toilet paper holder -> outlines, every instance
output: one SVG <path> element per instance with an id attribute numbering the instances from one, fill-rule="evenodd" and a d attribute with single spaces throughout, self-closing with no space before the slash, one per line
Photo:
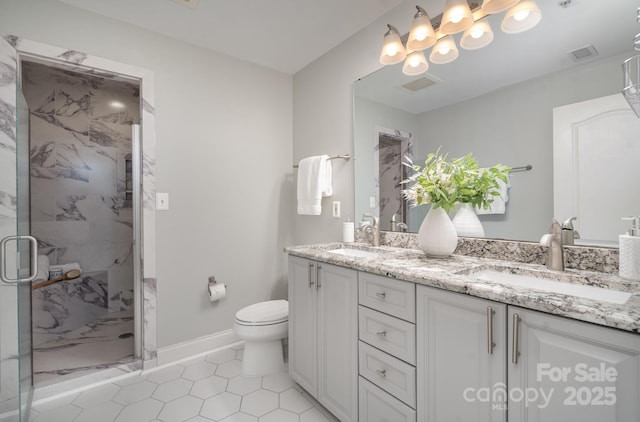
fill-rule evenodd
<path id="1" fill-rule="evenodd" d="M 208 279 L 208 285 L 212 285 L 218 284 L 218 282 L 215 278 L 215 276 L 209 276 Z M 225 289 L 228 289 L 228 285 L 225 283 L 221 283 L 225 285 Z"/>

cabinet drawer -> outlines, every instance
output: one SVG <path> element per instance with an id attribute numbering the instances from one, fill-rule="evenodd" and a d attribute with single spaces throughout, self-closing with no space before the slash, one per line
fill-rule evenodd
<path id="1" fill-rule="evenodd" d="M 359 339 L 392 355 L 409 363 L 415 365 L 416 352 L 415 349 L 415 326 L 416 325 L 361 306 L 359 308 Z"/>
<path id="2" fill-rule="evenodd" d="M 377 275 L 369 274 L 360 272 L 359 275 L 359 303 L 366 306 L 388 314 L 411 322 L 415 322 L 415 284 L 408 282 L 391 279 Z"/>
<path id="3" fill-rule="evenodd" d="M 359 367 L 360 375 L 364 377 L 370 381 L 410 406 L 415 408 L 416 404 L 416 371 L 415 367 L 406 363 L 360 341 L 359 348 Z"/>
<path id="4" fill-rule="evenodd" d="M 397 422 L 416 422 L 416 411 L 377 387 L 372 383 L 361 377 L 359 380 L 359 420 L 369 422 L 386 422 L 390 421 Z"/>

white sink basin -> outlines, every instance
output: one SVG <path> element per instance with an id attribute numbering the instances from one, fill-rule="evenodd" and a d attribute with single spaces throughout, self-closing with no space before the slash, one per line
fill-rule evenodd
<path id="1" fill-rule="evenodd" d="M 558 281 L 526 275 L 503 272 L 490 269 L 486 269 L 474 273 L 469 276 L 475 279 L 485 281 L 496 282 L 521 287 L 574 296 L 599 301 L 604 301 L 617 304 L 624 304 L 632 294 L 627 292 L 616 290 L 579 284 Z"/>
<path id="2" fill-rule="evenodd" d="M 327 252 L 334 253 L 340 255 L 352 257 L 363 258 L 369 258 L 379 256 L 377 255 L 381 252 L 375 251 L 363 250 L 359 249 L 344 248 L 332 249 Z"/>

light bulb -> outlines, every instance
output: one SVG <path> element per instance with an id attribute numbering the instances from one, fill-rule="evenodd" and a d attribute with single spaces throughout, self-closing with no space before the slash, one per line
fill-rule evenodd
<path id="1" fill-rule="evenodd" d="M 438 49 L 439 54 L 443 55 L 447 55 L 449 53 L 450 49 L 450 48 L 448 45 L 444 44 L 440 46 L 439 51 Z"/>
<path id="2" fill-rule="evenodd" d="M 393 44 L 391 44 L 387 46 L 385 51 L 388 56 L 395 56 L 398 52 L 398 50 L 397 45 Z"/>
<path id="3" fill-rule="evenodd" d="M 457 10 L 455 11 L 453 11 L 450 17 L 450 21 L 457 24 L 458 23 L 463 19 L 464 15 L 461 11 Z"/>
<path id="4" fill-rule="evenodd" d="M 410 62 L 409 60 L 409 65 L 414 68 L 418 66 L 420 63 L 420 61 L 418 57 L 416 56 L 412 56 Z"/>
<path id="5" fill-rule="evenodd" d="M 420 28 L 418 28 L 415 35 L 415 39 L 419 41 L 423 41 L 427 36 L 427 32 L 426 28 L 422 27 Z"/>
<path id="6" fill-rule="evenodd" d="M 479 27 L 474 27 L 470 33 L 471 37 L 475 39 L 478 39 L 482 37 L 484 33 L 484 31 L 483 29 Z"/>
<path id="7" fill-rule="evenodd" d="M 522 21 L 526 19 L 529 15 L 530 14 L 529 10 L 524 9 L 524 10 L 517 11 L 513 16 L 516 21 Z"/>

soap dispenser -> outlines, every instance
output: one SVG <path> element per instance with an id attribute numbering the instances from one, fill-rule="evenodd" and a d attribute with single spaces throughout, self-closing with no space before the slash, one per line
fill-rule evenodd
<path id="1" fill-rule="evenodd" d="M 640 217 L 627 217 L 621 219 L 632 221 L 632 226 L 627 235 L 619 235 L 619 273 L 620 277 L 631 280 L 640 281 Z"/>

